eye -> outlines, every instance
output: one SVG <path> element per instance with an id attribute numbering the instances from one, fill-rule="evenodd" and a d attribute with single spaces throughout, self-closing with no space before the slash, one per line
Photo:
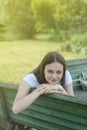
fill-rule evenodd
<path id="1" fill-rule="evenodd" d="M 61 71 L 57 71 L 57 74 L 61 74 L 63 72 Z"/>
<path id="2" fill-rule="evenodd" d="M 48 73 L 52 74 L 54 72 L 52 70 L 48 70 Z"/>

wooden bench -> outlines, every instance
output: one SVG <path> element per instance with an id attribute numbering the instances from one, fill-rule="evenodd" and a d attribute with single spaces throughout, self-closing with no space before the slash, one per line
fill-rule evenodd
<path id="1" fill-rule="evenodd" d="M 9 120 L 9 122 L 10 122 L 8 127 L 7 130 L 14 130 L 16 125 L 17 126 L 21 126 L 22 127 L 19 127 L 19 130 L 23 130 L 22 126 L 23 126 L 24 125 L 30 126 L 37 129 L 38 130 L 87 130 L 87 91 L 83 91 L 81 87 L 81 83 L 80 83 L 78 75 L 82 72 L 86 74 L 87 74 L 87 59 L 81 59 L 77 60 L 71 60 L 67 61 L 67 66 L 72 76 L 73 81 L 73 85 L 75 94 L 75 97 L 71 97 L 59 94 L 55 94 L 43 95 L 38 98 L 29 108 L 19 114 L 16 115 L 12 113 L 12 107 L 13 101 L 16 95 L 18 87 L 18 85 L 16 85 L 5 83 L 0 82 L 0 116 L 4 117 L 4 118 Z"/>

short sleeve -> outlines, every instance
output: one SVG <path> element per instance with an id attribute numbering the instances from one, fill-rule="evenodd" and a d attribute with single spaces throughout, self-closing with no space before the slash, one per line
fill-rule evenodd
<path id="1" fill-rule="evenodd" d="M 30 73 L 26 75 L 23 79 L 25 81 L 33 88 L 37 88 L 39 85 L 39 83 L 36 78 L 34 74 L 32 73 Z"/>
<path id="2" fill-rule="evenodd" d="M 71 75 L 69 71 L 66 71 L 65 76 L 65 86 L 66 86 L 72 83 L 72 79 Z"/>

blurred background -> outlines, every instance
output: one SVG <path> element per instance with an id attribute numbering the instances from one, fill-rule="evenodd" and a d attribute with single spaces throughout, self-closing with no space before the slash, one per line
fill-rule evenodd
<path id="1" fill-rule="evenodd" d="M 75 59 L 86 58 L 87 56 L 87 0 L 72 0 L 74 1 L 66 0 L 13 0 L 0 0 L 0 81 L 3 82 L 9 82 L 19 84 L 22 79 L 24 75 L 36 67 L 40 62 L 46 53 L 50 51 L 57 51 L 61 53 L 65 58 L 67 60 L 71 59 Z"/>

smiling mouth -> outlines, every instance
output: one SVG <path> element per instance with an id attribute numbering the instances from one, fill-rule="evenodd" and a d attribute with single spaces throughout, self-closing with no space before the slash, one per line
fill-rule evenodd
<path id="1" fill-rule="evenodd" d="M 57 80 L 51 80 L 51 82 L 57 82 Z"/>

